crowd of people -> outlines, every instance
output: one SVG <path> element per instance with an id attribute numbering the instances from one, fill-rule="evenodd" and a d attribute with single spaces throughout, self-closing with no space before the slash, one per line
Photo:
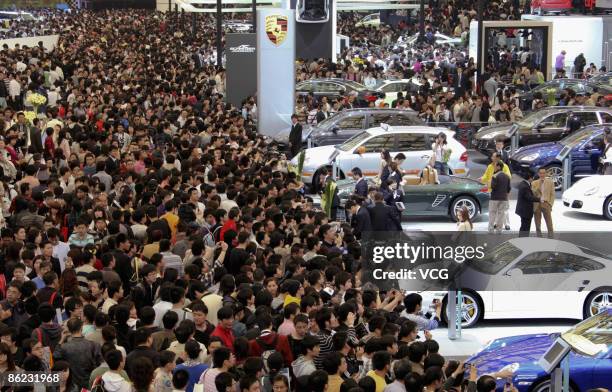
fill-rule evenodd
<path id="1" fill-rule="evenodd" d="M 205 391 L 314 391 L 347 392 L 496 391 L 496 379 L 510 377 L 511 373 L 479 374 L 477 368 L 443 357 L 430 333 L 443 319 L 439 302 L 432 313 L 424 312 L 420 295 L 381 291 L 361 284 L 361 246 L 351 225 L 337 222 L 314 205 L 276 145 L 256 132 L 256 102 L 251 97 L 241 109 L 224 102 L 224 71 L 210 64 L 214 51 L 213 25 L 203 16 L 194 31 L 179 15 L 132 10 L 95 12 L 84 11 L 46 20 L 61 36 L 54 51 L 39 47 L 4 48 L 0 53 L 1 75 L 0 163 L 2 227 L 0 234 L 0 372 L 33 371 L 60 371 L 59 392 L 81 391 L 148 392 L 192 391 L 200 383 Z M 455 80 L 456 88 L 466 90 L 450 100 L 470 99 L 468 79 L 474 64 L 465 64 L 466 74 L 449 72 L 443 82 Z M 374 73 L 408 72 L 412 65 L 401 61 L 380 65 L 381 56 L 364 68 Z M 304 63 L 300 71 L 311 78 L 331 63 L 325 60 Z M 434 94 L 421 96 L 412 104 L 422 113 L 434 112 Z M 447 18 L 454 20 L 466 8 L 449 6 Z M 32 105 L 34 93 L 46 97 L 44 105 Z M 41 385 L 12 388 L 16 391 L 45 390 Z M 436 66 L 420 71 L 425 75 L 436 75 Z M 438 12 L 430 12 L 431 23 L 440 23 Z M 355 74 L 347 60 L 346 76 Z M 433 84 L 442 101 L 447 96 Z M 438 104 L 450 111 L 450 102 Z"/>

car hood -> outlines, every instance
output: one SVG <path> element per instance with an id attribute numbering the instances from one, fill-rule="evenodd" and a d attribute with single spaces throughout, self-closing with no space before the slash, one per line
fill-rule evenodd
<path id="1" fill-rule="evenodd" d="M 532 154 L 538 154 L 540 159 L 550 158 L 551 159 L 557 156 L 562 149 L 563 149 L 563 145 L 561 143 L 553 142 L 543 143 L 526 146 L 520 148 L 512 155 L 512 159 L 520 161 L 525 157 Z"/>
<path id="2" fill-rule="evenodd" d="M 558 334 L 528 334 L 497 339 L 493 341 L 481 351 L 468 359 L 468 363 L 476 365 L 479 374 L 493 373 L 499 371 L 503 368 L 514 363 L 518 363 L 521 373 L 530 369 L 536 372 L 544 372 L 537 362 L 558 336 Z"/>
<path id="3" fill-rule="evenodd" d="M 323 165 L 329 162 L 332 155 L 336 151 L 336 147 L 333 145 L 329 145 L 327 146 L 323 146 L 311 148 L 306 150 L 305 161 L 305 165 L 315 164 L 318 165 Z"/>
<path id="4" fill-rule="evenodd" d="M 477 139 L 489 138 L 493 138 L 499 135 L 504 135 L 509 138 L 508 132 L 514 123 L 508 122 L 504 122 L 487 126 L 481 128 L 474 136 Z"/>

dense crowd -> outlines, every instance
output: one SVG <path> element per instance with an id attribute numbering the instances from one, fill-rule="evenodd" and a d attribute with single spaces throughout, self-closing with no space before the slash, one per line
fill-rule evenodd
<path id="1" fill-rule="evenodd" d="M 224 102 L 224 72 L 202 60 L 214 54 L 212 24 L 201 18 L 195 32 L 179 16 L 132 10 L 64 15 L 54 23 L 62 36 L 53 52 L 40 47 L 4 48 L 0 54 L 4 87 L 0 148 L 2 223 L 0 247 L 0 372 L 54 370 L 63 374 L 57 391 L 192 391 L 195 384 L 204 384 L 204 391 L 411 391 L 495 391 L 497 378 L 509 377 L 510 373 L 479 375 L 477 369 L 443 357 L 429 331 L 441 323 L 441 303 L 427 313 L 418 294 L 378 291 L 375 286 L 361 285 L 361 247 L 351 226 L 337 223 L 315 207 L 275 144 L 255 132 L 256 103 L 250 98 L 241 109 Z M 402 62 L 381 66 L 394 72 L 407 72 Z M 304 70 L 310 78 L 327 62 L 321 61 Z M 415 100 L 425 114 L 432 95 Z M 34 93 L 47 97 L 43 105 L 32 105 Z M 14 390 L 45 390 L 39 385 Z"/>

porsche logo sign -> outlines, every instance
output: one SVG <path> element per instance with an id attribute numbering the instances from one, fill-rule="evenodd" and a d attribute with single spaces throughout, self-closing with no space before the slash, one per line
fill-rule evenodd
<path id="1" fill-rule="evenodd" d="M 265 17 L 265 30 L 269 40 L 275 45 L 278 46 L 285 40 L 287 33 L 288 24 L 288 20 L 287 16 L 279 15 L 270 15 Z"/>

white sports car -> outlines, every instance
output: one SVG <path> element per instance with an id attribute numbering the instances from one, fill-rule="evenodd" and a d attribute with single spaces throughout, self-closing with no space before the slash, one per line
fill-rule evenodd
<path id="1" fill-rule="evenodd" d="M 612 304 L 612 287 L 610 277 L 612 273 L 612 260 L 606 256 L 589 249 L 564 241 L 544 238 L 527 237 L 513 239 L 501 244 L 486 254 L 483 259 L 467 263 L 467 268 L 462 277 L 487 283 L 487 291 L 462 291 L 461 321 L 464 328 L 473 326 L 481 319 L 558 318 L 581 319 L 591 317 Z M 434 299 L 441 300 L 443 304 L 442 314 L 445 320 L 447 312 L 447 292 L 424 291 L 419 293 L 423 296 L 423 309 L 431 308 Z M 539 287 L 555 287 L 554 291 L 538 291 L 530 289 Z"/>
<path id="2" fill-rule="evenodd" d="M 607 219 L 612 220 L 612 176 L 608 175 L 595 175 L 582 178 L 563 193 L 562 198 L 564 206 L 574 211 L 584 212 L 589 214 L 602 215 Z"/>

